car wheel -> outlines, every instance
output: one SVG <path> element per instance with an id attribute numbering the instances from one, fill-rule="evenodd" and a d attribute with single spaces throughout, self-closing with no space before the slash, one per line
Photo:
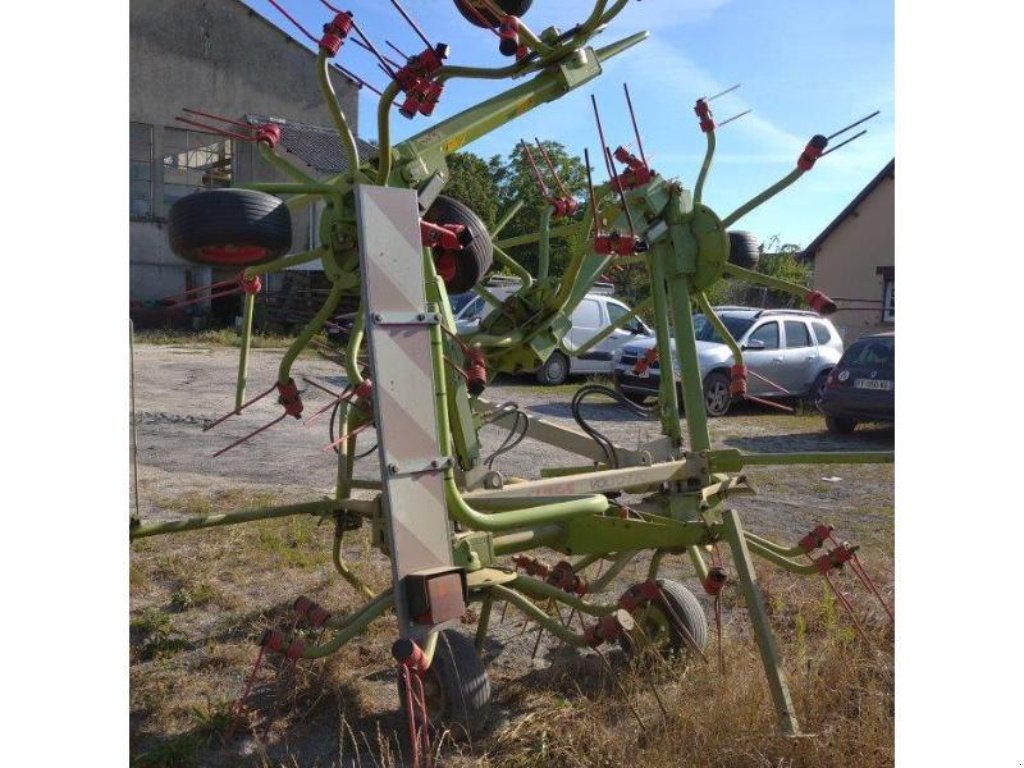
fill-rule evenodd
<path id="1" fill-rule="evenodd" d="M 818 412 L 823 412 L 822 405 L 826 385 L 829 375 L 829 371 L 824 371 L 817 376 L 813 383 L 807 398 L 808 405 Z"/>
<path id="2" fill-rule="evenodd" d="M 536 377 L 538 382 L 545 385 L 559 385 L 565 382 L 569 374 L 569 359 L 561 352 L 556 350 L 552 353 L 541 367 L 537 370 Z"/>
<path id="3" fill-rule="evenodd" d="M 718 417 L 726 414 L 731 404 L 730 380 L 726 375 L 719 372 L 712 372 L 705 378 L 703 388 L 706 411 L 709 416 Z"/>
<path id="4" fill-rule="evenodd" d="M 858 422 L 853 419 L 835 416 L 825 414 L 825 422 L 827 430 L 832 433 L 846 435 L 853 433 L 856 427 Z"/>

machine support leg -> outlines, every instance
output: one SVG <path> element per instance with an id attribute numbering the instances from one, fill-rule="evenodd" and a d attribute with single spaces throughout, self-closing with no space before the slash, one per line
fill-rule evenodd
<path id="1" fill-rule="evenodd" d="M 493 599 L 489 593 L 484 598 L 481 606 L 475 639 L 475 645 L 478 654 L 482 654 L 489 624 L 490 616 L 493 604 Z"/>
<path id="2" fill-rule="evenodd" d="M 722 512 L 727 539 L 730 545 L 739 582 L 746 602 L 771 693 L 779 720 L 780 730 L 784 736 L 795 736 L 801 734 L 774 638 L 769 623 L 763 600 L 756 583 L 756 576 L 738 516 L 735 511 L 730 509 Z"/>

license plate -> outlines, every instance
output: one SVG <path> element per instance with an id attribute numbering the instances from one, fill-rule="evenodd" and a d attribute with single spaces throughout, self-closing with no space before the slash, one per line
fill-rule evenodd
<path id="1" fill-rule="evenodd" d="M 864 379 L 857 379 L 853 382 L 855 388 L 870 390 L 891 391 L 893 388 L 893 382 L 890 380 Z"/>

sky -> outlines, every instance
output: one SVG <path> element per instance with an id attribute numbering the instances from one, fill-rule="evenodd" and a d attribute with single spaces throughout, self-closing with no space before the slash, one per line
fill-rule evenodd
<path id="1" fill-rule="evenodd" d="M 798 182 L 736 223 L 765 240 L 777 234 L 783 242 L 806 246 L 894 156 L 893 3 L 883 0 L 634 0 L 592 43 L 598 47 L 644 29 L 651 34 L 647 40 L 605 63 L 602 76 L 463 148 L 482 156 L 507 155 L 520 138 L 555 139 L 579 156 L 587 146 L 593 154 L 599 143 L 590 105 L 590 94 L 596 95 L 609 145 L 635 146 L 621 85 L 628 82 L 647 157 L 658 172 L 692 189 L 706 146 L 692 109 L 695 101 L 741 82 L 742 88 L 711 103 L 718 121 L 750 108 L 753 112 L 724 127 L 717 133 L 717 150 L 703 200 L 722 217 L 789 172 L 809 138 L 817 133 L 829 134 L 878 109 L 882 113 L 867 124 L 868 134 L 822 159 Z M 450 44 L 452 64 L 497 67 L 509 63 L 497 50 L 497 37 L 462 20 L 451 0 L 401 0 L 431 40 Z M 332 0 L 332 4 L 353 12 L 363 31 L 384 51 L 386 38 L 410 55 L 424 46 L 386 0 Z M 433 117 L 407 120 L 393 110 L 392 133 L 396 142 L 519 82 L 460 80 L 450 82 Z M 553 24 L 563 30 L 584 19 L 593 5 L 587 0 L 536 0 L 523 19 L 536 33 Z M 369 53 L 347 42 L 335 61 L 382 89 L 387 80 Z M 317 0 L 278 0 L 315 35 L 333 14 Z M 360 95 L 359 136 L 375 140 L 377 96 L 365 88 Z M 300 42 L 309 43 L 267 0 L 243 0 Z M 607 176 L 602 170 L 594 176 L 597 184 Z"/>

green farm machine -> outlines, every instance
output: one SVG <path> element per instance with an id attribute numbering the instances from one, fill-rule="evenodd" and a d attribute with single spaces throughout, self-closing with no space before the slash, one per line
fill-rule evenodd
<path id="1" fill-rule="evenodd" d="M 639 155 L 606 146 L 599 119 L 600 154 L 609 178 L 580 201 L 556 187 L 534 237 L 540 258 L 536 275 L 514 261 L 494 238 L 517 208 L 490 232 L 467 206 L 442 195 L 449 173 L 445 156 L 601 75 L 602 63 L 646 39 L 643 31 L 599 47 L 592 44 L 630 0 L 595 0 L 588 17 L 564 30 L 552 27 L 535 34 L 522 19 L 532 0 L 455 0 L 460 12 L 475 25 L 493 31 L 510 63 L 497 69 L 448 65 L 448 46 L 432 43 L 394 0 L 426 47 L 400 66 L 380 54 L 350 13 L 336 9 L 318 38 L 317 78 L 348 161 L 348 170 L 328 179 L 313 178 L 283 158 L 279 127 L 225 123 L 224 134 L 255 143 L 261 156 L 291 181 L 197 192 L 178 201 L 167 226 L 174 252 L 195 263 L 239 268 L 244 311 L 234 416 L 261 397 L 276 395 L 282 413 L 267 427 L 304 412 L 293 364 L 344 300 L 357 306 L 343 362 L 347 385 L 325 406 L 338 408 L 336 491 L 329 497 L 296 504 L 166 522 L 130 521 L 132 539 L 292 515 L 311 515 L 334 522 L 336 570 L 366 602 L 343 617 L 301 598 L 294 607 L 308 623 L 327 630 L 316 644 L 297 634 L 268 629 L 260 639 L 260 655 L 278 653 L 296 661 L 331 655 L 388 611 L 397 615 L 399 686 L 413 744 L 423 744 L 430 721 L 473 732 L 483 724 L 491 690 L 480 656 L 495 604 L 511 605 L 568 646 L 593 649 L 612 642 L 631 652 L 701 656 L 709 633 L 702 603 L 678 581 L 662 577 L 669 556 L 685 554 L 708 594 L 717 596 L 727 579 L 736 583 L 747 607 L 782 734 L 801 733 L 756 577 L 754 555 L 795 574 L 825 574 L 847 563 L 860 574 L 854 547 L 835 541 L 821 524 L 795 545 L 781 545 L 746 531 L 728 498 L 753 491 L 742 472 L 748 466 L 893 462 L 891 452 L 750 453 L 712 447 L 698 368 L 692 312 L 701 311 L 733 350 L 731 395 L 745 396 L 747 371 L 741 350 L 706 299 L 707 289 L 727 277 L 795 294 L 823 315 L 836 309 L 829 297 L 743 267 L 750 238 L 729 229 L 748 212 L 794 182 L 826 152 L 830 137 L 813 136 L 790 174 L 725 217 L 705 204 L 703 190 L 714 152 L 716 124 L 706 97 L 694 107 L 708 146 L 693 191 L 651 169 L 636 131 Z M 573 310 L 596 280 L 617 264 L 648 271 L 651 296 L 612 327 L 625 327 L 641 310 L 652 313 L 658 343 L 645 362 L 678 360 L 682 401 L 671 376 L 661 376 L 659 402 L 645 412 L 661 421 L 661 437 L 635 449 L 617 445 L 581 421 L 581 432 L 485 400 L 486 385 L 499 373 L 535 369 L 560 347 Z M 318 259 L 332 287 L 326 301 L 283 356 L 275 383 L 247 401 L 247 361 L 255 298 L 264 275 Z M 347 40 L 374 50 L 392 80 L 380 96 L 376 153 L 364 161 L 331 85 L 332 59 Z M 505 477 L 483 459 L 478 430 L 491 423 L 581 456 L 581 465 L 546 468 L 537 479 Z M 395 145 L 389 127 L 394 106 L 407 118 L 430 115 L 447 87 L 462 78 L 522 82 Z M 495 259 L 520 277 L 520 287 L 470 337 L 457 336 L 448 295 L 472 289 L 487 296 L 482 280 Z M 369 524 L 374 544 L 391 561 L 392 587 L 373 595 L 340 556 L 343 532 Z M 292 210 L 322 202 L 318 247 L 290 255 Z M 380 481 L 354 480 L 355 436 L 365 429 L 377 433 Z M 618 594 L 607 594 L 618 574 L 641 557 L 649 558 L 646 580 Z M 560 236 L 577 245 L 562 275 L 549 274 L 550 241 Z M 478 617 L 475 642 L 455 629 L 472 604 Z M 579 622 L 565 624 L 542 605 L 565 606 Z M 564 557 L 554 566 L 526 554 L 539 548 Z M 729 547 L 735 574 L 725 573 L 717 545 Z M 588 384 L 573 402 L 588 394 L 615 395 L 614 391 Z M 573 353 L 581 355 L 612 331 L 608 328 Z M 598 562 L 607 566 L 597 578 L 587 574 Z M 356 489 L 372 491 L 372 498 L 352 498 Z"/>

